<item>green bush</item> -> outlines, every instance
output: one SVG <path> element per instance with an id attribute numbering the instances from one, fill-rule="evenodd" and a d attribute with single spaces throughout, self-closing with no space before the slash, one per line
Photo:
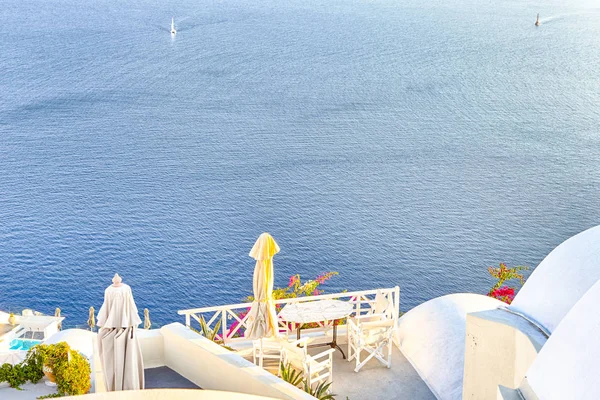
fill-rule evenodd
<path id="1" fill-rule="evenodd" d="M 29 350 L 25 359 L 22 363 L 14 365 L 6 363 L 0 367 L 0 382 L 8 382 L 11 387 L 18 389 L 22 385 L 28 381 L 36 383 L 44 376 L 43 367 L 45 365 L 52 369 L 56 378 L 58 393 L 60 395 L 79 395 L 87 393 L 91 387 L 91 383 L 90 379 L 91 371 L 90 365 L 86 358 L 79 353 L 70 349 L 69 345 L 65 342 L 49 345 L 40 344 L 35 346 Z"/>
<path id="2" fill-rule="evenodd" d="M 8 382 L 11 387 L 18 389 L 20 389 L 20 386 L 27 382 L 27 379 L 25 375 L 25 372 L 21 364 L 12 365 L 8 363 L 4 363 L 0 368 L 0 382 Z"/>

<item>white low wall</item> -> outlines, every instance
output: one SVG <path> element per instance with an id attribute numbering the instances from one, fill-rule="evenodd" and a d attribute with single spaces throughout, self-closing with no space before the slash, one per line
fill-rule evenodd
<path id="1" fill-rule="evenodd" d="M 522 317 L 500 309 L 468 313 L 466 320 L 465 358 L 463 384 L 463 400 L 494 400 L 498 398 L 499 385 L 509 388 L 517 388 L 547 339 L 540 329 Z"/>
<path id="2" fill-rule="evenodd" d="M 137 329 L 137 335 L 140 346 L 142 352 L 144 368 L 146 369 L 151 368 L 160 367 L 165 365 L 164 348 L 164 340 L 161 332 L 159 329 L 149 330 Z"/>
<path id="3" fill-rule="evenodd" d="M 277 399 L 313 399 L 315 398 L 248 361 L 240 356 L 205 338 L 179 323 L 174 323 L 163 327 L 160 330 L 164 340 L 164 355 L 165 365 L 203 389 L 229 391 L 276 398 Z"/>
<path id="4" fill-rule="evenodd" d="M 151 368 L 166 366 L 203 389 L 231 392 L 235 392 L 278 399 L 313 399 L 315 398 L 248 361 L 236 353 L 232 352 L 192 331 L 180 323 L 174 323 L 155 330 L 138 330 L 137 334 L 142 353 L 145 368 Z M 106 393 L 102 368 L 100 362 L 96 338 L 94 338 L 95 352 L 93 362 L 94 393 Z"/>

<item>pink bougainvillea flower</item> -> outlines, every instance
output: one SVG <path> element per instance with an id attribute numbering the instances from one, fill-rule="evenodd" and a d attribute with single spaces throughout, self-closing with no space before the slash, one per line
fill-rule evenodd
<path id="1" fill-rule="evenodd" d="M 289 280 L 288 287 L 292 287 L 293 286 L 299 281 L 299 277 L 296 275 L 292 275 Z"/>
<path id="2" fill-rule="evenodd" d="M 508 304 L 511 304 L 514 299 L 515 295 L 515 289 L 511 287 L 504 286 L 496 289 L 491 292 L 490 292 L 489 296 L 495 298 L 504 302 Z"/>

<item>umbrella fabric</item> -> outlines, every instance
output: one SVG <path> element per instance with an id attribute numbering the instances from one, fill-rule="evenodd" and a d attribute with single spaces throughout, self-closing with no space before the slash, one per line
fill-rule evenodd
<path id="1" fill-rule="evenodd" d="M 15 365 L 22 362 L 26 358 L 27 352 L 28 351 L 7 351 L 9 352 L 4 352 L 0 353 L 0 365 L 2 365 L 6 363 L 13 365 Z"/>
<path id="2" fill-rule="evenodd" d="M 254 300 L 248 315 L 248 325 L 245 336 L 251 339 L 257 339 L 265 337 L 278 336 L 278 328 L 276 312 L 272 297 L 273 287 L 273 256 L 281 250 L 271 235 L 267 233 L 262 233 L 254 245 L 249 255 L 256 260 L 253 279 Z"/>
<path id="3" fill-rule="evenodd" d="M 144 370 L 142 356 L 136 332 L 137 326 L 141 323 L 130 287 L 126 284 L 118 283 L 106 288 L 104 302 L 98 314 L 97 323 L 101 328 L 98 334 L 98 342 L 104 374 L 106 386 L 109 391 L 132 390 L 144 389 Z"/>

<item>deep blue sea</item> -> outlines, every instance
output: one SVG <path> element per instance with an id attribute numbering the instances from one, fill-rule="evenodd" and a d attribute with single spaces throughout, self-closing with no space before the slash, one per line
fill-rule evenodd
<path id="1" fill-rule="evenodd" d="M 0 310 L 27 307 L 48 313 L 60 306 L 70 325 L 85 324 L 88 306 L 101 307 L 104 289 L 116 271 L 131 285 L 139 308 L 149 308 L 154 322 L 185 321 L 175 313 L 179 309 L 238 302 L 251 292 L 254 262 L 247 254 L 260 233 L 268 230 L 282 247 L 274 262 L 277 285 L 286 285 L 290 275 L 298 273 L 305 279 L 331 269 L 340 273 L 323 288 L 329 292 L 400 286 L 403 311 L 436 296 L 457 292 L 487 292 L 491 283 L 485 268 L 503 262 L 535 266 L 561 241 L 600 222 L 600 3 L 596 0 L 485 1 L 477 0 L 238 0 L 178 1 L 138 0 L 1 0 L 0 11 Z M 168 34 L 172 16 L 179 31 L 174 39 Z M 533 26 L 538 11 L 543 25 Z"/>

